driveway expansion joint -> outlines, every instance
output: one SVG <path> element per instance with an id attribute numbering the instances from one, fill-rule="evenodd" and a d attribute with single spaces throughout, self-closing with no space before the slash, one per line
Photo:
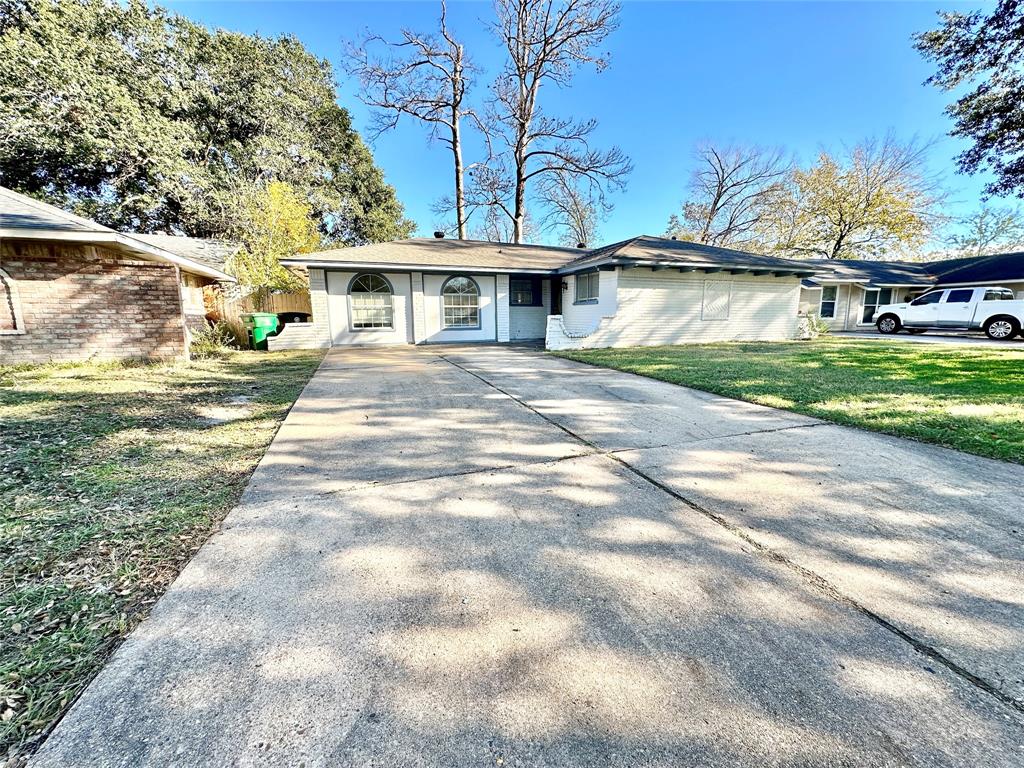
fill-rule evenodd
<path id="1" fill-rule="evenodd" d="M 771 547 L 761 542 L 723 516 L 695 502 L 637 468 L 616 454 L 627 451 L 606 451 L 470 368 L 439 354 L 439 358 L 470 375 L 509 398 L 582 444 L 592 449 L 596 455 L 602 456 L 626 469 L 637 477 L 710 520 L 751 547 L 759 554 L 771 561 L 784 566 L 799 576 L 806 584 L 825 596 L 855 611 L 907 644 L 920 654 L 940 664 L 968 684 L 1020 714 L 1024 714 L 1024 702 L 1000 690 L 997 686 L 960 665 L 937 649 L 913 635 L 843 592 L 831 582 L 819 574 L 797 563 Z M 832 426 L 829 422 L 794 425 L 787 427 L 743 433 L 734 436 L 825 425 Z"/>

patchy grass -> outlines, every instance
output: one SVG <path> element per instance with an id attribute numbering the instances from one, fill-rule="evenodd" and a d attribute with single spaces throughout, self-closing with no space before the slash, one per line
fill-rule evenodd
<path id="1" fill-rule="evenodd" d="M 914 344 L 894 341 L 824 338 L 813 342 L 731 343 L 669 347 L 586 350 L 559 354 L 568 358 L 638 374 L 731 397 L 798 412 L 839 423 L 921 440 L 992 458 L 1024 463 L 1024 345 L 1019 349 Z"/>
<path id="2" fill-rule="evenodd" d="M 104 662 L 115 646 L 140 620 L 237 499 L 279 425 L 323 355 L 318 351 L 262 354 L 241 351 L 222 359 L 170 365 L 85 365 L 0 368 L 0 754 L 30 752 Z"/>

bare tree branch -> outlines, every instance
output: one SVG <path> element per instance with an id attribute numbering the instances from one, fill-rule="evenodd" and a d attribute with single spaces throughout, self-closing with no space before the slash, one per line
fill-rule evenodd
<path id="1" fill-rule="evenodd" d="M 491 169 L 474 174 L 474 183 L 478 185 L 473 195 L 477 203 L 496 209 L 511 219 L 513 242 L 522 242 L 530 182 L 541 183 L 546 176 L 581 177 L 596 185 L 622 187 L 632 167 L 628 158 L 617 148 L 602 152 L 589 147 L 589 139 L 596 127 L 595 120 L 573 121 L 543 115 L 539 103 L 541 88 L 545 83 L 568 87 L 578 66 L 590 64 L 601 70 L 607 65 L 607 56 L 595 51 L 617 27 L 619 6 L 614 0 L 495 0 L 495 32 L 508 52 L 507 65 L 492 87 L 488 123 L 500 129 L 500 136 L 508 150 L 508 163 L 499 164 L 512 175 L 508 183 L 497 178 L 501 174 L 492 158 Z"/>
<path id="2" fill-rule="evenodd" d="M 710 143 L 698 147 L 696 154 L 699 164 L 689 183 L 687 200 L 683 205 L 681 218 L 675 215 L 670 221 L 668 235 L 686 234 L 699 242 L 720 246 L 753 247 L 759 226 L 770 213 L 770 206 L 775 200 L 782 184 L 792 172 L 793 164 L 780 150 L 736 146 L 716 147 Z"/>
<path id="3" fill-rule="evenodd" d="M 377 35 L 367 35 L 359 46 L 348 46 L 346 54 L 348 72 L 359 79 L 363 103 L 378 110 L 372 122 L 374 137 L 395 128 L 403 115 L 429 125 L 431 139 L 441 140 L 452 152 L 454 171 L 454 206 L 459 238 L 465 239 L 467 222 L 462 141 L 462 120 L 467 117 L 479 128 L 484 129 L 484 123 L 473 109 L 464 105 L 474 69 L 466 56 L 464 47 L 448 29 L 446 3 L 442 0 L 438 34 L 423 35 L 404 28 L 400 40 L 390 42 Z M 385 47 L 386 53 L 371 57 L 370 50 Z"/>

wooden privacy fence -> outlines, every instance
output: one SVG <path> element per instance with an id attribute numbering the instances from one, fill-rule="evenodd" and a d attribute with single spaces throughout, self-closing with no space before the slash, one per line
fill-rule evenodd
<path id="1" fill-rule="evenodd" d="M 272 294 L 263 309 L 257 309 L 249 296 L 234 299 L 220 290 L 207 291 L 204 301 L 208 313 L 217 316 L 221 320 L 234 324 L 238 324 L 242 322 L 241 316 L 246 313 L 260 311 L 275 313 L 292 311 L 312 313 L 309 291 L 304 291 L 292 293 Z"/>

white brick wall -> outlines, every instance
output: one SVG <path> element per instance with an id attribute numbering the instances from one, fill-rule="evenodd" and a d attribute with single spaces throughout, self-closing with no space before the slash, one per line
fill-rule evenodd
<path id="1" fill-rule="evenodd" d="M 325 273 L 323 269 L 309 269 L 310 296 L 313 328 L 312 348 L 320 348 L 330 346 L 331 340 L 330 322 Z"/>
<path id="2" fill-rule="evenodd" d="M 276 336 L 268 337 L 268 351 L 280 350 L 325 348 L 330 346 L 330 339 L 325 340 L 319 337 L 314 323 L 288 323 Z"/>
<path id="3" fill-rule="evenodd" d="M 575 275 L 568 275 L 564 279 L 568 286 L 562 297 L 562 308 L 565 327 L 571 332 L 586 332 L 595 328 L 601 317 L 615 315 L 617 306 L 617 289 L 620 275 L 617 270 L 600 272 L 599 294 L 598 301 L 594 303 L 575 304 Z"/>
<path id="4" fill-rule="evenodd" d="M 605 279 L 601 282 L 602 301 L 597 305 L 576 305 L 573 322 L 562 316 L 549 316 L 546 342 L 549 349 L 624 346 L 644 346 L 736 340 L 777 340 L 795 338 L 800 291 L 798 278 L 757 277 L 750 275 L 724 276 L 701 273 L 653 272 L 648 269 L 632 269 L 618 275 L 617 296 L 605 298 Z M 716 313 L 707 315 L 726 319 L 703 319 L 705 284 L 709 281 L 715 283 L 714 295 L 719 302 L 723 282 L 731 282 L 727 312 L 716 305 Z M 594 317 L 598 312 L 592 312 L 589 326 L 582 324 L 580 306 L 601 307 L 615 305 L 614 313 Z"/>

